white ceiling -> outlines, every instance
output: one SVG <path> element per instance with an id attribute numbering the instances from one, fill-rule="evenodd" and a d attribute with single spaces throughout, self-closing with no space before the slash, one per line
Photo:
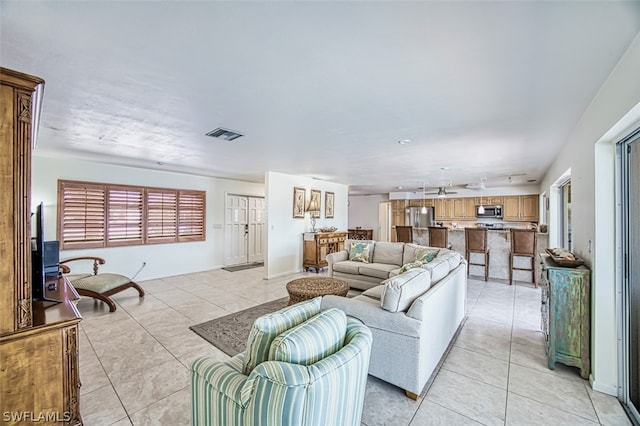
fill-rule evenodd
<path id="1" fill-rule="evenodd" d="M 511 2 L 117 2 L 34 2 L 0 1 L 0 58 L 2 66 L 44 77 L 46 83 L 37 155 L 74 157 L 111 163 L 260 182 L 268 170 L 350 184 L 350 194 L 386 193 L 423 186 L 461 185 L 486 179 L 487 187 L 504 185 L 511 174 L 515 183 L 542 178 L 579 118 L 640 29 L 640 2 L 525 1 Z M 221 125 L 247 135 L 230 143 L 206 137 L 205 133 Z M 401 139 L 411 139 L 408 145 L 397 144 Z"/>

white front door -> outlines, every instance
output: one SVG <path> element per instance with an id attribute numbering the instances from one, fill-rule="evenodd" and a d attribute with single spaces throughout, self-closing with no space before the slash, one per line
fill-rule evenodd
<path id="1" fill-rule="evenodd" d="M 249 209 L 248 258 L 248 262 L 264 262 L 264 240 L 266 221 L 266 216 L 265 199 L 256 197 L 248 197 Z"/>
<path id="2" fill-rule="evenodd" d="M 225 253 L 224 262 L 225 266 L 241 264 L 252 262 L 259 262 L 264 260 L 264 227 L 266 223 L 265 199 L 261 197 L 252 197 L 228 194 L 226 199 L 225 214 Z"/>

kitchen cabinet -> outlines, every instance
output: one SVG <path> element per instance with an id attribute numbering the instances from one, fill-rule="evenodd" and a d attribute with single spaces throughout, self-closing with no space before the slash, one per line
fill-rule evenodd
<path id="1" fill-rule="evenodd" d="M 433 207 L 434 205 L 434 200 L 432 199 L 424 199 L 426 200 L 420 199 L 411 199 L 413 200 L 408 200 L 408 207 L 424 207 L 422 206 L 429 207 Z"/>
<path id="2" fill-rule="evenodd" d="M 522 196 L 504 196 L 503 220 L 507 221 L 538 221 L 538 195 L 524 195 Z"/>
<path id="3" fill-rule="evenodd" d="M 451 198 L 451 218 L 461 220 L 472 219 L 476 219 L 475 208 L 475 198 L 471 197 L 464 198 Z"/>
<path id="4" fill-rule="evenodd" d="M 452 205 L 453 207 L 452 199 L 448 198 L 439 198 L 435 200 L 435 220 L 452 220 L 453 218 Z"/>
<path id="5" fill-rule="evenodd" d="M 478 205 L 503 205 L 504 203 L 504 197 L 500 196 L 484 196 L 480 197 L 475 197 L 475 204 Z"/>
<path id="6" fill-rule="evenodd" d="M 303 251 L 303 267 L 306 271 L 313 267 L 317 273 L 324 267 L 329 266 L 326 257 L 328 254 L 344 250 L 344 243 L 348 236 L 348 232 L 318 232 L 316 233 L 304 233 L 303 238 L 304 242 Z"/>
<path id="7" fill-rule="evenodd" d="M 549 369 L 554 369 L 557 362 L 570 366 L 579 367 L 582 379 L 588 379 L 590 372 L 590 270 L 584 266 L 575 268 L 561 267 L 555 264 L 547 254 L 541 254 L 542 264 L 541 280 L 542 286 L 541 323 L 543 334 L 546 340 L 546 349 Z"/>

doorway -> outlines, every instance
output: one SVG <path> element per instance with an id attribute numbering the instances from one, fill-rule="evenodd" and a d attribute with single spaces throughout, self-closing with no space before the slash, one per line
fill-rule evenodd
<path id="1" fill-rule="evenodd" d="M 621 260 L 622 266 L 622 338 L 621 392 L 619 396 L 631 417 L 635 419 L 636 424 L 640 422 L 640 128 L 625 140 L 619 143 L 617 147 L 620 169 L 621 232 L 622 252 Z"/>
<path id="2" fill-rule="evenodd" d="M 258 262 L 264 262 L 264 257 L 266 214 L 265 201 L 264 197 L 256 197 L 231 194 L 227 194 L 225 210 L 225 231 L 224 235 L 225 245 L 224 266 L 228 266 Z"/>
<path id="3" fill-rule="evenodd" d="M 378 229 L 377 238 L 375 235 L 374 238 L 379 241 L 386 242 L 391 241 L 391 213 L 390 215 L 391 207 L 391 202 L 379 202 L 378 223 Z"/>

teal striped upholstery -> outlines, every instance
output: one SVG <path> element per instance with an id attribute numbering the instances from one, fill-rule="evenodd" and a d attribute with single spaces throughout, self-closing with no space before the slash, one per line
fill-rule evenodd
<path id="1" fill-rule="evenodd" d="M 192 425 L 303 426 L 330 425 L 360 426 L 372 340 L 370 330 L 359 321 L 349 317 L 346 322 L 346 331 L 344 335 L 344 344 L 338 351 L 310 365 L 304 365 L 272 360 L 262 362 L 247 375 L 243 375 L 244 354 L 239 354 L 225 362 L 218 362 L 206 357 L 195 360 L 191 367 Z M 320 329 L 321 321 L 308 328 L 300 328 L 301 332 L 313 334 Z M 335 313 L 323 315 L 323 319 L 340 319 Z"/>
<path id="2" fill-rule="evenodd" d="M 346 328 L 346 314 L 338 309 L 331 309 L 320 313 L 303 323 L 286 331 L 275 338 L 270 348 L 269 359 L 283 362 L 306 365 L 312 364 L 334 353 L 342 347 L 344 343 Z"/>
<path id="3" fill-rule="evenodd" d="M 305 321 L 320 312 L 321 296 L 307 301 L 301 302 L 284 308 L 276 312 L 259 317 L 252 326 L 248 338 L 244 361 L 243 373 L 247 375 L 259 364 L 268 359 L 270 346 L 276 336 L 289 329 Z"/>

